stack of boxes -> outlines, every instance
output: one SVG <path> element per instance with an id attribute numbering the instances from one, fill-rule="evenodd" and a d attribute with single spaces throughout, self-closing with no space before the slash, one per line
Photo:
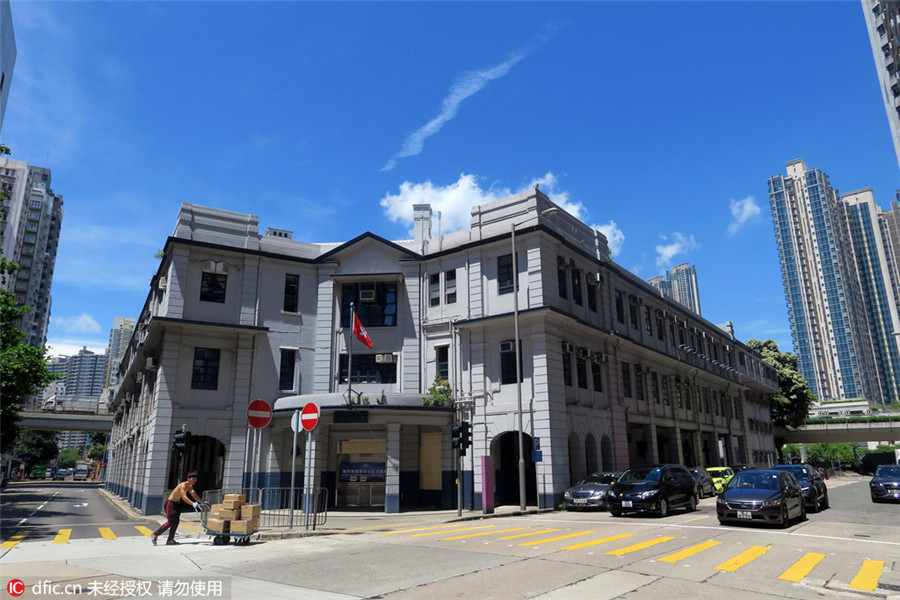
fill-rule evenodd
<path id="1" fill-rule="evenodd" d="M 242 494 L 225 494 L 222 504 L 213 504 L 206 526 L 210 531 L 226 534 L 249 534 L 258 531 L 260 509 L 260 504 L 246 504 L 246 496 Z"/>

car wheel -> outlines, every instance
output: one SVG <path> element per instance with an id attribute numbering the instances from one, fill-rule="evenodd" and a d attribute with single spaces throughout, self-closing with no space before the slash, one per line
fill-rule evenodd
<path id="1" fill-rule="evenodd" d="M 814 513 L 819 511 L 819 503 L 818 498 L 815 498 L 814 501 L 810 507 L 809 512 L 810 512 Z M 805 499 L 804 501 L 804 506 L 805 504 Z"/>
<path id="2" fill-rule="evenodd" d="M 726 523 L 723 519 L 719 519 L 719 524 L 722 525 L 726 525 Z"/>
<path id="3" fill-rule="evenodd" d="M 665 517 L 668 515 L 669 509 L 667 501 L 664 498 L 660 498 L 658 505 L 658 515 L 661 517 Z"/>
<path id="4" fill-rule="evenodd" d="M 823 498 L 823 501 L 822 510 L 830 508 L 830 504 L 827 491 L 826 491 Z"/>
<path id="5" fill-rule="evenodd" d="M 686 508 L 687 512 L 694 512 L 697 508 L 698 500 L 696 496 L 692 495 L 689 498 L 688 504 Z"/>
<path id="6" fill-rule="evenodd" d="M 805 505 L 805 503 L 801 503 L 801 510 L 799 522 L 803 522 L 807 520 L 807 513 Z"/>
<path id="7" fill-rule="evenodd" d="M 790 518 L 789 511 L 786 501 L 782 506 L 781 524 L 780 522 L 781 528 L 788 528 L 790 525 Z"/>
<path id="8" fill-rule="evenodd" d="M 612 517 L 620 517 L 622 514 L 622 512 L 617 510 L 610 510 L 610 513 Z"/>

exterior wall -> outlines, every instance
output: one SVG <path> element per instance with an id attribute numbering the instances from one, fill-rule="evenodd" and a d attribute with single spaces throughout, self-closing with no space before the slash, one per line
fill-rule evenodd
<path id="1" fill-rule="evenodd" d="M 900 73 L 897 68 L 900 63 L 900 3 L 896 0 L 861 0 L 862 8 L 868 31 L 883 99 L 898 161 L 900 164 Z"/>
<path id="2" fill-rule="evenodd" d="M 320 406 L 320 424 L 312 438 L 317 485 L 327 488 L 331 502 L 347 502 L 356 487 L 344 479 L 339 455 L 355 461 L 349 448 L 371 448 L 358 454 L 383 466 L 383 481 L 369 488 L 385 511 L 422 507 L 454 507 L 457 461 L 449 443 L 449 424 L 462 419 L 471 422 L 473 444 L 462 462 L 463 506 L 482 508 L 482 459 L 493 458 L 499 499 L 512 504 L 518 497 L 518 444 L 520 416 L 528 504 L 554 507 L 567 487 L 591 468 L 623 469 L 632 464 L 662 460 L 715 465 L 753 452 L 766 465 L 774 450 L 768 418 L 759 414 L 760 431 L 750 432 L 744 398 L 776 390 L 775 373 L 726 332 L 661 296 L 649 285 L 608 260 L 604 237 L 565 213 L 545 214 L 553 205 L 537 190 L 473 209 L 471 228 L 431 239 L 428 209 L 417 208 L 417 240 L 392 243 L 368 233 L 346 243 L 315 245 L 258 234 L 257 217 L 185 204 L 121 366 L 114 405 L 117 414 L 111 445 L 110 487 L 144 510 L 158 510 L 164 491 L 191 465 L 178 463 L 169 448 L 173 433 L 184 425 L 212 449 L 221 443 L 222 481 L 206 473 L 206 486 L 241 487 L 256 467 L 248 464 L 246 409 L 251 399 L 262 398 L 275 408 L 273 423 L 263 432 L 260 487 L 288 486 L 291 469 L 290 415 L 309 401 Z M 397 284 L 396 326 L 364 324 L 375 346 L 370 351 L 341 324 L 343 285 L 374 281 Z M 355 362 L 372 353 L 396 362 L 396 383 L 354 382 L 351 396 L 337 366 L 351 350 Z M 216 390 L 196 389 L 192 382 L 196 347 L 221 350 Z M 224 303 L 199 301 L 204 260 L 228 264 Z M 441 490 L 421 488 L 422 445 L 441 433 Z M 438 373 L 437 348 L 447 348 L 447 379 L 452 391 L 451 407 L 424 407 L 421 402 Z M 511 256 L 514 225 L 519 290 L 499 286 L 499 263 Z M 282 349 L 297 350 L 293 389 L 278 389 Z M 298 312 L 283 311 L 285 274 L 301 277 Z M 517 320 L 521 345 L 521 393 L 508 369 Z M 456 297 L 448 303 L 448 273 L 455 269 Z M 616 295 L 624 298 L 624 318 L 616 318 Z M 433 305 L 430 283 L 436 274 L 440 292 Z M 697 446 L 704 437 L 713 451 L 704 455 Z M 666 379 L 666 399 L 652 382 Z M 588 305 L 587 286 L 595 293 L 596 306 Z M 595 387 L 591 373 L 596 367 L 603 381 Z M 685 458 L 685 439 L 695 444 Z M 631 325 L 631 306 L 637 311 L 636 325 Z M 623 381 L 623 363 L 632 367 Z"/>

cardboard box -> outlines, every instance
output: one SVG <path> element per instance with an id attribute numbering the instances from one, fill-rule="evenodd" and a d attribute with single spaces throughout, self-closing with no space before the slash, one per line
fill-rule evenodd
<path id="1" fill-rule="evenodd" d="M 238 511 L 243 503 L 238 500 L 227 500 L 227 499 L 223 501 L 223 509 L 235 510 L 236 508 Z"/>
<path id="2" fill-rule="evenodd" d="M 260 515 L 260 504 L 246 504 L 241 506 L 240 513 L 240 518 L 245 519 L 258 518 Z"/>
<path id="3" fill-rule="evenodd" d="M 223 519 L 231 520 L 240 518 L 240 509 L 233 509 L 221 508 L 218 512 L 218 518 Z"/>
<path id="4" fill-rule="evenodd" d="M 223 501 L 238 501 L 241 505 L 246 503 L 246 494 L 225 494 Z"/>
<path id="5" fill-rule="evenodd" d="M 217 517 L 219 512 L 223 509 L 222 504 L 212 504 L 210 508 L 210 517 Z"/>
<path id="6" fill-rule="evenodd" d="M 207 519 L 206 527 L 211 531 L 218 533 L 229 533 L 230 525 L 231 521 L 214 517 Z"/>
<path id="7" fill-rule="evenodd" d="M 250 519 L 245 519 L 230 521 L 231 527 L 231 533 L 242 534 L 247 534 L 255 532 L 258 530 L 258 526 L 259 518 L 252 518 Z"/>

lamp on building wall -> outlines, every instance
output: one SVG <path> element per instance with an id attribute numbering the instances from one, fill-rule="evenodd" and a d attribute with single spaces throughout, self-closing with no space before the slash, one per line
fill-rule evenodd
<path id="1" fill-rule="evenodd" d="M 516 382 L 518 422 L 518 469 L 520 510 L 524 511 L 526 507 L 525 465 L 523 443 L 523 415 L 521 381 L 522 377 L 521 370 L 521 357 L 519 325 L 518 296 L 519 292 L 518 277 L 518 263 L 516 251 L 516 228 L 533 219 L 550 216 L 559 212 L 559 208 L 551 207 L 523 221 L 511 224 L 511 238 L 513 273 L 514 340 L 515 344 Z"/>

